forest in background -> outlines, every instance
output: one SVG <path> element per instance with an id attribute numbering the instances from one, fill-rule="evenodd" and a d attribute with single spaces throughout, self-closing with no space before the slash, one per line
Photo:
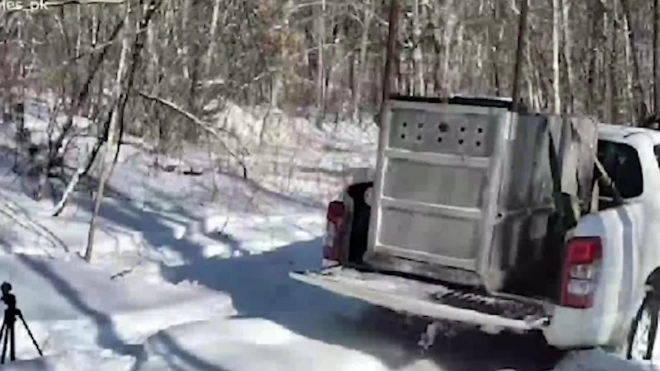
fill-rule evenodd
<path id="1" fill-rule="evenodd" d="M 370 121 L 380 105 L 388 30 L 390 0 L 47 0 L 48 9 L 13 11 L 5 6 L 0 14 L 0 97 L 5 121 L 18 122 L 17 142 L 30 143 L 29 134 L 21 125 L 27 97 L 47 101 L 52 129 L 45 147 L 37 197 L 42 197 L 48 174 L 61 163 L 77 117 L 89 118 L 97 138 L 87 161 L 73 176 L 72 187 L 101 157 L 101 178 L 109 177 L 125 132 L 154 142 L 161 154 L 176 146 L 210 137 L 221 143 L 237 136 L 216 119 L 227 102 L 248 108 L 259 107 L 293 116 L 304 116 L 317 125 L 326 120 Z M 460 94 L 511 96 L 518 32 L 518 19 L 523 1 L 528 1 L 527 41 L 522 51 L 521 97 L 532 109 L 548 112 L 596 116 L 603 122 L 630 125 L 652 120 L 660 105 L 658 88 L 658 0 L 401 0 L 393 77 L 393 93 L 429 96 Z M 227 145 L 222 149 L 239 158 Z"/>
<path id="2" fill-rule="evenodd" d="M 207 116 L 225 100 L 246 106 L 267 105 L 295 114 L 337 115 L 343 118 L 359 118 L 359 111 L 374 112 L 379 104 L 387 35 L 389 0 L 240 0 L 104 1 L 92 0 L 93 5 L 50 5 L 47 10 L 2 12 L 0 22 L 0 61 L 2 68 L 2 100 L 6 105 L 16 101 L 17 87 L 54 94 L 62 112 L 81 114 L 97 119 L 108 105 L 121 63 L 122 49 L 127 49 L 126 76 L 122 89 L 131 91 L 125 114 L 130 130 L 163 137 L 177 132 L 164 107 L 134 96 L 141 92 L 171 101 L 195 115 Z M 528 41 L 524 51 L 522 97 L 537 110 L 552 110 L 559 104 L 562 112 L 595 115 L 607 122 L 626 123 L 640 116 L 643 102 L 648 114 L 653 108 L 653 80 L 655 0 L 529 0 Z M 398 42 L 398 62 L 394 65 L 395 91 L 406 94 L 437 96 L 458 93 L 510 96 L 520 0 L 402 0 Z M 194 138 L 194 124 L 180 133 Z"/>

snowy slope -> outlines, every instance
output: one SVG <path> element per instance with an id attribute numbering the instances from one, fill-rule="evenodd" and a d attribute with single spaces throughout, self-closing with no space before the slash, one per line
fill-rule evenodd
<path id="1" fill-rule="evenodd" d="M 611 370 L 626 371 L 654 371 L 658 370 L 657 366 L 650 363 L 642 363 L 626 361 L 613 355 L 606 353 L 599 349 L 572 353 L 569 355 L 557 365 L 554 371 L 607 371 Z"/>
<path id="2" fill-rule="evenodd" d="M 123 353 L 131 344 L 140 342 L 147 336 L 161 329 L 182 323 L 219 316 L 226 316 L 234 313 L 231 298 L 224 294 L 199 287 L 150 284 L 138 279 L 109 280 L 111 273 L 87 265 L 74 258 L 70 262 L 23 255 L 0 258 L 0 278 L 12 283 L 18 304 L 37 341 L 46 355 L 72 350 L 105 349 Z M 21 324 L 17 328 L 17 354 L 20 359 L 38 356 Z"/>

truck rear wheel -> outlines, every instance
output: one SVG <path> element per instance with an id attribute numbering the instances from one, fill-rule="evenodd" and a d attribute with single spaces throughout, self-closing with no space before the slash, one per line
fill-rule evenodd
<path id="1" fill-rule="evenodd" d="M 658 318 L 660 310 L 660 298 L 655 290 L 648 292 L 631 324 L 630 330 L 626 342 L 626 359 L 649 360 L 653 359 L 658 327 Z"/>

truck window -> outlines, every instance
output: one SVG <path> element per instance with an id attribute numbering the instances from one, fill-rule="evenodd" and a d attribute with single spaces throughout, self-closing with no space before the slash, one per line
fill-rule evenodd
<path id="1" fill-rule="evenodd" d="M 636 197 L 642 194 L 643 190 L 643 183 L 641 166 L 637 152 L 634 148 L 626 144 L 600 140 L 598 143 L 598 158 L 613 181 L 624 199 Z M 612 191 L 601 183 L 600 188 L 600 196 L 606 198 L 613 198 Z M 660 155 L 660 148 L 656 148 L 656 156 Z"/>

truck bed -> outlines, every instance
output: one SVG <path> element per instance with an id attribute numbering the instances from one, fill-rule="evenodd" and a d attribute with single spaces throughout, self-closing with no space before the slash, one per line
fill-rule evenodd
<path id="1" fill-rule="evenodd" d="M 355 298 L 400 312 L 426 317 L 444 319 L 518 331 L 529 331 L 542 328 L 550 322 L 549 306 L 542 302 L 515 296 L 494 296 L 483 293 L 461 290 L 437 284 L 376 272 L 369 272 L 343 267 L 334 267 L 317 272 L 293 272 L 289 275 L 296 280 L 322 288 L 343 296 Z"/>

